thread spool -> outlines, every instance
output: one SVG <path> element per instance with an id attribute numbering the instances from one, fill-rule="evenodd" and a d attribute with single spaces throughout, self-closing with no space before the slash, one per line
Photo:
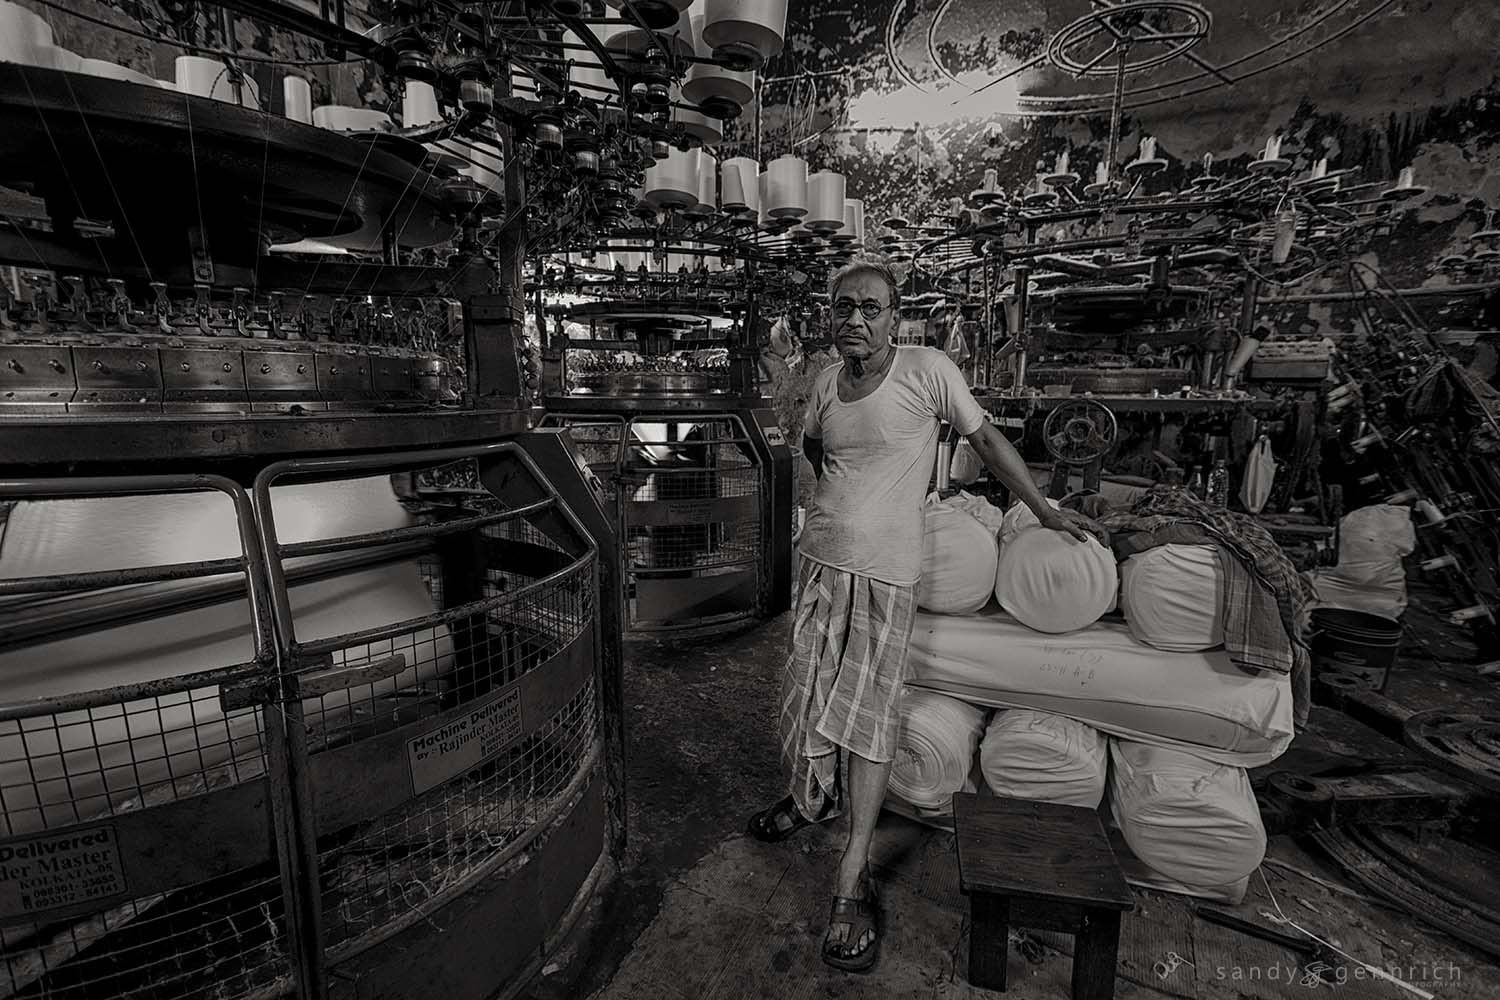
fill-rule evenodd
<path id="1" fill-rule="evenodd" d="M 738 72 L 712 63 L 693 63 L 682 86 L 683 96 L 690 102 L 698 105 L 709 115 L 722 119 L 733 119 L 754 100 L 754 78 L 751 72 Z M 704 41 L 702 34 L 704 15 L 698 3 L 690 13 L 690 27 L 694 52 L 697 57 L 706 59 L 713 57 L 713 46 Z"/>
<path id="2" fill-rule="evenodd" d="M 844 225 L 840 235 L 849 237 L 857 244 L 862 245 L 865 239 L 865 213 L 863 200 L 846 198 L 844 202 Z"/>
<path id="3" fill-rule="evenodd" d="M 689 208 L 696 205 L 698 188 L 696 150 L 686 153 L 674 149 L 669 151 L 667 157 L 646 170 L 643 188 L 643 200 L 660 210 Z"/>
<path id="4" fill-rule="evenodd" d="M 312 124 L 312 104 L 311 89 L 307 80 L 297 76 L 286 76 L 282 82 L 285 118 L 304 124 Z"/>
<path id="5" fill-rule="evenodd" d="M 697 193 L 699 204 L 706 207 L 709 213 L 713 212 L 717 205 L 717 193 L 718 165 L 711 155 L 703 151 L 699 151 L 698 170 L 697 174 L 699 185 Z"/>
<path id="6" fill-rule="evenodd" d="M 53 46 L 53 33 L 49 24 L 44 18 L 17 4 L 0 1 L 0 62 L 10 62 L 28 65 L 44 65 L 44 52 Z"/>
<path id="7" fill-rule="evenodd" d="M 720 173 L 722 208 L 725 214 L 738 214 L 745 211 L 756 212 L 755 208 L 750 207 L 751 198 L 744 179 L 745 177 L 736 161 L 743 158 L 735 158 L 723 162 L 720 166 Z M 753 200 L 758 203 L 758 187 Z"/>
<path id="8" fill-rule="evenodd" d="M 772 218 L 790 218 L 799 219 L 806 215 L 808 206 L 807 163 L 799 157 L 788 155 L 773 160 L 768 164 L 766 175 L 770 181 L 763 207 Z"/>
<path id="9" fill-rule="evenodd" d="M 1429 500 L 1424 499 L 1418 501 L 1414 506 L 1426 520 L 1428 524 L 1440 524 L 1447 520 L 1446 515 Z"/>
<path id="10" fill-rule="evenodd" d="M 423 126 L 439 121 L 441 116 L 435 91 L 430 83 L 409 79 L 405 81 L 402 105 L 402 125 L 406 128 Z"/>
<path id="11" fill-rule="evenodd" d="M 804 225 L 815 232 L 831 233 L 843 228 L 846 181 L 844 175 L 833 171 L 818 171 L 807 179 L 808 200 L 808 213 Z"/>
<path id="12" fill-rule="evenodd" d="M 760 167 L 756 160 L 746 157 L 733 157 L 723 161 L 721 167 L 721 180 L 725 193 L 725 208 L 729 211 L 729 202 L 727 198 L 731 172 L 735 175 L 734 183 L 738 183 L 744 210 L 759 215 L 761 202 L 760 195 Z"/>
<path id="13" fill-rule="evenodd" d="M 788 0 L 704 0 L 703 40 L 713 47 L 715 56 L 729 62 L 735 70 L 757 70 L 783 50 Z"/>

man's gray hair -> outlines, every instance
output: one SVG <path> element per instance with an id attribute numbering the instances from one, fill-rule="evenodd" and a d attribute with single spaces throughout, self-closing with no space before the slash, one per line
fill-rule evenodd
<path id="1" fill-rule="evenodd" d="M 846 280 L 859 275 L 869 274 L 880 277 L 888 287 L 889 295 L 889 306 L 898 307 L 900 298 L 898 279 L 892 268 L 883 259 L 872 257 L 860 257 L 840 268 L 831 275 L 828 288 L 830 305 L 835 301 L 839 286 Z"/>

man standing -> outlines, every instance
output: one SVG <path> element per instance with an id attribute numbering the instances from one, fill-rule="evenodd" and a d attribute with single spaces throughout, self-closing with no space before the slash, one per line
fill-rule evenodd
<path id="1" fill-rule="evenodd" d="M 877 957 L 879 928 L 867 857 L 891 770 L 923 548 L 923 505 L 934 466 L 941 423 L 946 421 L 966 437 L 991 471 L 1037 514 L 1043 525 L 1084 539 L 1081 516 L 1049 507 L 1014 447 L 986 420 L 956 365 L 940 351 L 893 344 L 899 301 L 896 277 L 884 263 L 859 259 L 836 272 L 829 284 L 835 347 L 844 360 L 819 374 L 808 402 L 803 448 L 819 480 L 799 545 L 802 565 L 790 656 L 783 674 L 779 723 L 783 763 L 791 778 L 791 794 L 752 818 L 749 829 L 756 838 L 775 842 L 808 825 L 837 817 L 845 807 L 840 771 L 841 757 L 847 755 L 850 835 L 839 865 L 823 959 L 848 972 L 870 969 Z"/>

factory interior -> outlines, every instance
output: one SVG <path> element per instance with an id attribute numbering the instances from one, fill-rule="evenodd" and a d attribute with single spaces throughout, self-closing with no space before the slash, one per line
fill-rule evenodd
<path id="1" fill-rule="evenodd" d="M 756 998 L 1500 999 L 1500 167 L 1500 4 L 1448 0 L 0 0 L 0 1000 L 734 1000 Z"/>

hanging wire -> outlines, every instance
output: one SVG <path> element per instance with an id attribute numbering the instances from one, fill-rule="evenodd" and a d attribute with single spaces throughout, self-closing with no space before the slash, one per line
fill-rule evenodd
<path id="1" fill-rule="evenodd" d="M 78 188 L 74 183 L 66 161 L 60 150 L 32 89 L 29 77 L 24 66 L 17 64 L 18 71 L 32 101 L 34 107 L 37 111 L 39 120 L 56 157 L 58 165 L 75 201 L 80 207 L 84 205 L 84 201 Z M 108 259 L 98 240 L 91 240 L 101 259 L 107 277 L 113 276 Z"/>

